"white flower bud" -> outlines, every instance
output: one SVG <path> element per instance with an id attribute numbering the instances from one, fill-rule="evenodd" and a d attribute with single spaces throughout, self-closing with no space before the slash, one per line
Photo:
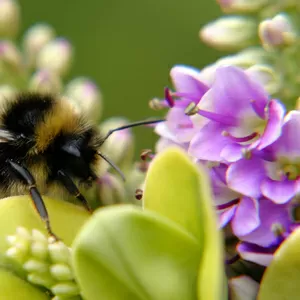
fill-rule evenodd
<path id="1" fill-rule="evenodd" d="M 60 281 L 66 281 L 73 280 L 74 278 L 73 273 L 69 266 L 65 264 L 53 264 L 55 265 L 51 265 L 50 270 L 51 275 L 57 280 Z"/>
<path id="2" fill-rule="evenodd" d="M 47 243 L 47 237 L 40 231 L 36 229 L 33 229 L 32 232 L 32 239 L 37 242 L 40 242 Z"/>
<path id="3" fill-rule="evenodd" d="M 101 203 L 105 205 L 109 205 L 119 203 L 123 203 L 126 198 L 126 192 L 122 179 L 119 178 L 118 175 L 114 175 L 109 173 L 106 173 L 105 175 L 100 178 L 99 189 L 99 196 Z"/>
<path id="4" fill-rule="evenodd" d="M 255 20 L 249 17 L 235 16 L 225 16 L 214 21 L 204 26 L 200 32 L 200 37 L 203 41 L 209 45 L 218 49 L 225 50 L 235 50 L 247 47 L 255 43 L 256 39 L 256 31 L 257 25 Z"/>
<path id="5" fill-rule="evenodd" d="M 23 264 L 23 268 L 28 272 L 32 273 L 33 272 L 42 273 L 46 272 L 49 268 L 49 264 L 45 262 L 40 261 L 35 259 L 30 259 Z"/>
<path id="6" fill-rule="evenodd" d="M 90 80 L 86 78 L 77 78 L 68 83 L 66 87 L 65 95 L 75 106 L 76 109 L 85 114 L 88 118 L 92 120 L 96 123 L 99 121 L 101 115 L 102 109 L 102 96 L 100 91 L 95 83 Z"/>
<path id="7" fill-rule="evenodd" d="M 40 260 L 46 260 L 48 256 L 48 247 L 47 242 L 45 243 L 40 241 L 36 241 L 31 244 L 31 255 L 35 258 L 39 259 Z"/>
<path id="8" fill-rule="evenodd" d="M 66 39 L 60 38 L 56 38 L 58 39 L 53 40 L 48 43 L 42 48 L 38 54 L 37 59 L 37 67 L 40 69 L 45 69 L 56 73 L 61 76 L 65 75 L 68 71 L 71 64 L 73 53 L 72 47 L 70 43 Z"/>
<path id="9" fill-rule="evenodd" d="M 63 242 L 59 241 L 48 245 L 49 253 L 51 258 L 54 263 L 69 263 L 71 254 L 70 250 Z"/>
<path id="10" fill-rule="evenodd" d="M 224 12 L 229 13 L 249 13 L 258 11 L 270 2 L 270 0 L 217 0 L 217 1 Z"/>
<path id="11" fill-rule="evenodd" d="M 62 88 L 62 83 L 60 78 L 57 73 L 47 70 L 40 70 L 35 73 L 34 73 L 29 82 L 29 89 L 33 91 L 37 91 L 43 93 L 52 93 L 59 94 Z"/>
<path id="12" fill-rule="evenodd" d="M 8 101 L 12 99 L 15 94 L 16 96 L 17 91 L 16 88 L 10 85 L 1 85 L 0 88 L 0 103 L 2 103 Z"/>
<path id="13" fill-rule="evenodd" d="M 125 129 L 118 131 L 114 132 L 105 142 L 102 146 L 101 151 L 109 154 L 109 158 L 116 164 L 123 169 L 126 168 L 130 165 L 131 166 L 132 161 L 134 153 L 134 139 L 132 133 L 130 129 Z M 114 117 L 116 118 L 111 118 L 100 124 L 100 129 L 101 133 L 105 135 L 109 130 L 117 128 L 124 125 L 128 123 L 124 118 Z M 109 166 L 105 164 L 107 168 Z"/>
<path id="14" fill-rule="evenodd" d="M 51 287 L 51 289 L 52 293 L 58 296 L 75 296 L 80 294 L 79 288 L 75 282 L 66 282 L 62 283 L 59 283 Z"/>
<path id="15" fill-rule="evenodd" d="M 8 41 L 0 41 L 0 69 L 1 69 L 0 73 L 4 74 L 9 73 L 13 74 L 14 73 L 20 73 L 21 70 L 23 70 L 23 64 L 21 54 L 20 52 L 12 42 Z"/>
<path id="16" fill-rule="evenodd" d="M 54 280 L 49 272 L 42 273 L 36 272 L 37 273 L 32 273 L 28 274 L 27 279 L 29 282 L 49 288 L 55 284 L 55 280 Z"/>
<path id="17" fill-rule="evenodd" d="M 261 40 L 262 44 L 267 50 L 273 48 L 279 47 L 288 46 L 292 44 L 296 41 L 296 33 L 293 28 L 291 20 L 287 14 L 282 13 L 277 15 L 273 18 L 262 21 L 259 25 L 259 36 Z"/>
<path id="18" fill-rule="evenodd" d="M 0 0 L 0 37 L 3 38 L 12 38 L 16 36 L 19 30 L 20 20 L 20 8 L 17 2 L 13 0 Z"/>
<path id="19" fill-rule="evenodd" d="M 279 91 L 282 87 L 283 81 L 279 73 L 277 72 L 271 67 L 267 65 L 254 65 L 246 70 L 246 73 L 255 80 L 261 83 L 264 87 L 267 92 L 272 95 Z"/>
<path id="20" fill-rule="evenodd" d="M 37 55 L 41 49 L 55 37 L 55 32 L 53 28 L 49 25 L 47 24 L 36 24 L 28 29 L 24 35 L 23 44 L 24 49 L 27 60 L 27 64 L 31 67 L 33 67 L 36 63 L 36 59 Z"/>

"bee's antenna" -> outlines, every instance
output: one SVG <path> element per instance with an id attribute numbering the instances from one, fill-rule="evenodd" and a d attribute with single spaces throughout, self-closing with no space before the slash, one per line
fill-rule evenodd
<path id="1" fill-rule="evenodd" d="M 107 139 L 108 139 L 110 135 L 117 131 L 120 131 L 126 129 L 143 125 L 147 125 L 159 123 L 165 121 L 165 119 L 157 119 L 155 120 L 146 120 L 134 122 L 126 125 L 115 128 L 116 129 L 109 130 L 105 137 L 103 138 L 102 143 Z"/>
<path id="2" fill-rule="evenodd" d="M 102 153 L 98 151 L 97 150 L 97 154 L 107 162 L 118 174 L 119 172 L 119 174 L 122 178 L 124 182 L 125 180 L 125 176 L 121 170 L 120 170 L 118 166 L 117 166 L 106 156 Z"/>

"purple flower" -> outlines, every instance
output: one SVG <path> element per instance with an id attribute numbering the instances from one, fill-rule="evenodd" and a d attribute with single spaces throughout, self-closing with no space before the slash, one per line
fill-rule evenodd
<path id="1" fill-rule="evenodd" d="M 166 107 L 170 107 L 169 111 L 166 117 L 166 122 L 158 124 L 156 127 L 156 132 L 160 135 L 178 143 L 185 142 L 189 142 L 196 131 L 192 118 L 185 114 L 185 110 L 191 103 L 195 103 L 195 105 L 199 102 L 208 89 L 208 87 L 198 79 L 200 71 L 193 68 L 182 66 L 174 66 L 171 71 L 170 74 L 172 82 L 177 92 L 172 93 L 167 87 L 165 90 L 165 98 L 161 103 Z"/>
<path id="2" fill-rule="evenodd" d="M 292 111 L 285 116 L 285 108 L 278 100 L 270 99 L 263 86 L 245 71 L 236 67 L 228 66 L 222 66 L 215 69 L 210 81 L 203 84 L 202 73 L 197 70 L 181 66 L 172 68 L 171 76 L 176 92 L 165 89 L 165 98 L 161 103 L 166 107 L 170 108 L 165 122 L 156 125 L 156 132 L 162 137 L 157 144 L 157 152 L 167 147 L 176 145 L 187 151 L 195 161 L 206 167 L 211 180 L 214 202 L 219 218 L 219 224 L 221 228 L 229 224 L 232 232 L 240 241 L 237 250 L 240 256 L 263 265 L 268 265 L 274 252 L 297 225 L 291 216 L 290 211 L 293 206 L 292 201 L 300 190 L 300 141 L 297 137 L 300 131 L 300 112 Z"/>
<path id="3" fill-rule="evenodd" d="M 228 169 L 226 178 L 228 186 L 235 191 L 251 197 L 259 197 L 262 195 L 268 198 L 278 204 L 286 203 L 296 196 L 300 189 L 300 142 L 297 137 L 300 131 L 300 111 L 291 111 L 286 115 L 282 129 L 282 133 L 278 139 L 259 153 L 254 154 L 251 159 L 242 159 L 230 165 Z"/>
<path id="4" fill-rule="evenodd" d="M 189 153 L 193 156 L 200 159 L 205 160 L 227 162 L 232 162 L 242 158 L 244 153 L 257 149 L 261 150 L 269 145 L 277 139 L 281 132 L 281 127 L 284 114 L 284 107 L 278 100 L 269 100 L 268 96 L 260 84 L 256 82 L 241 69 L 234 67 L 221 67 L 216 70 L 215 79 L 209 91 L 205 93 L 198 105 L 198 114 L 209 120 L 199 129 L 190 142 Z"/>

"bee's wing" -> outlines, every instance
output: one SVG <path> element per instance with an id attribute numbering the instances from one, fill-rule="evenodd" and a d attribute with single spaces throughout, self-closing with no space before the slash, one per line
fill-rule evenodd
<path id="1" fill-rule="evenodd" d="M 13 135 L 10 131 L 3 129 L 0 128 L 0 143 L 3 143 L 11 141 L 15 139 L 14 133 Z"/>

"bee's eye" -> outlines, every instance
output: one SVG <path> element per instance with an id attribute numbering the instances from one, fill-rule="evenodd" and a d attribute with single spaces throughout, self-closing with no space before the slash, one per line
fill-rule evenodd
<path id="1" fill-rule="evenodd" d="M 71 143 L 66 143 L 66 144 L 62 146 L 62 150 L 67 153 L 79 158 L 81 157 L 81 154 L 79 150 L 76 146 L 77 145 L 75 145 Z"/>

